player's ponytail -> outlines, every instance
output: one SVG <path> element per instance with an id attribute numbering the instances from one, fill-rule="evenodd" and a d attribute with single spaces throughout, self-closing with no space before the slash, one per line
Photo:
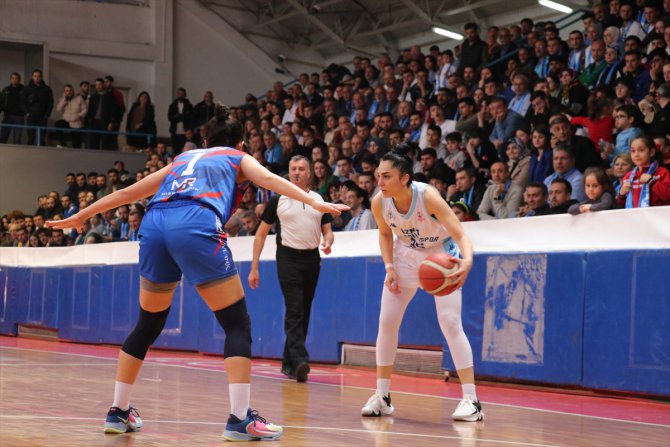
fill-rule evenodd
<path id="1" fill-rule="evenodd" d="M 381 159 L 381 162 L 385 161 L 389 161 L 393 167 L 399 170 L 401 177 L 406 174 L 408 175 L 409 179 L 407 183 L 407 187 L 411 185 L 413 173 L 413 162 L 409 155 L 411 153 L 417 154 L 418 146 L 415 142 L 402 142 L 394 147 L 391 151 L 387 152 Z"/>
<path id="2" fill-rule="evenodd" d="M 242 125 L 235 117 L 231 115 L 231 109 L 223 104 L 219 102 L 215 104 L 214 116 L 206 125 L 206 147 L 213 147 L 221 146 L 232 147 L 236 147 L 243 138 L 244 129 Z"/>

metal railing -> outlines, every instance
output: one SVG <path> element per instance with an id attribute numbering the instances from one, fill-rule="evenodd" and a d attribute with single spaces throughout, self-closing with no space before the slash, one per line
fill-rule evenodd
<path id="1" fill-rule="evenodd" d="M 66 133 L 78 133 L 82 134 L 84 143 L 87 135 L 95 134 L 113 136 L 118 136 L 122 135 L 129 136 L 145 137 L 149 146 L 154 135 L 146 133 L 111 131 L 106 131 L 83 128 L 78 129 L 74 128 L 64 128 L 45 126 L 40 126 L 20 124 L 0 123 L 0 128 L 22 129 L 21 130 L 25 129 L 29 130 L 33 128 L 36 132 L 35 139 L 35 143 L 37 146 L 41 146 L 43 133 L 49 132 Z M 7 143 L 9 145 L 9 139 Z"/>

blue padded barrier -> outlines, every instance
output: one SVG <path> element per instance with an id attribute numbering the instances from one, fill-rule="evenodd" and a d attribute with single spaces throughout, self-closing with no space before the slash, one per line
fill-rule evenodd
<path id="1" fill-rule="evenodd" d="M 506 255 L 478 254 L 463 296 L 463 323 L 473 349 L 476 372 L 481 375 L 636 392 L 670 395 L 670 304 L 662 280 L 670 263 L 670 249 Z M 101 266 L 37 267 L 0 267 L 0 334 L 16 335 L 17 323 L 58 328 L 60 338 L 83 342 L 120 344 L 134 325 L 138 314 L 139 277 L 137 264 Z M 312 361 L 338 362 L 342 342 L 373 344 L 376 338 L 384 270 L 379 257 L 324 258 L 307 341 Z M 210 311 L 192 286 L 178 285 L 166 327 L 154 346 L 222 354 L 225 336 Z M 274 261 L 260 262 L 261 286 L 255 291 L 246 286 L 250 262 L 237 263 L 252 320 L 253 356 L 280 358 L 283 350 L 283 302 Z M 420 290 L 408 309 L 400 333 L 400 345 L 444 346 L 444 369 L 455 369 L 436 320 L 434 299 Z"/>
<path id="2" fill-rule="evenodd" d="M 477 255 L 463 295 L 463 325 L 472 347 L 476 374 L 567 384 L 579 384 L 581 380 L 582 360 L 582 334 L 584 275 L 584 255 L 575 253 L 496 255 Z M 455 370 L 445 340 L 443 367 L 451 371 Z"/>
<path id="3" fill-rule="evenodd" d="M 588 387 L 617 390 L 626 390 L 670 396 L 670 302 L 667 285 L 667 276 L 670 265 L 670 250 L 623 252 L 601 252 L 588 254 L 586 300 L 584 324 L 584 373 L 583 384 Z"/>

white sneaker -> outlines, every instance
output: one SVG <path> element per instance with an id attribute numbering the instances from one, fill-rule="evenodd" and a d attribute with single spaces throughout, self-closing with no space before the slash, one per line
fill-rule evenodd
<path id="1" fill-rule="evenodd" d="M 369 399 L 364 407 L 362 408 L 361 413 L 362 416 L 371 417 L 376 417 L 390 415 L 394 412 L 394 408 L 391 403 L 390 393 L 384 396 L 376 391 Z"/>
<path id="2" fill-rule="evenodd" d="M 452 415 L 453 420 L 460 421 L 476 422 L 484 419 L 484 414 L 482 410 L 480 402 L 478 400 L 476 401 L 468 397 L 464 397 L 460 402 Z"/>

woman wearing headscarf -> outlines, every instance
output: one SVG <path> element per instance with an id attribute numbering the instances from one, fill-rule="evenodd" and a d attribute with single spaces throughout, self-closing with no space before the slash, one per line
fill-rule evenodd
<path id="1" fill-rule="evenodd" d="M 523 188 L 530 182 L 530 152 L 526 145 L 521 139 L 514 137 L 506 142 L 506 154 L 508 159 L 507 164 L 509 172 L 509 179 L 512 183 L 520 186 Z"/>

